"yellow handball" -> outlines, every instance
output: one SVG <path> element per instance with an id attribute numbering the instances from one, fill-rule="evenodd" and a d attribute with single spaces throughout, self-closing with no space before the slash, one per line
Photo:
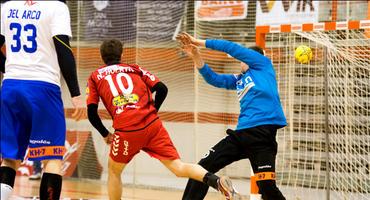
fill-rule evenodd
<path id="1" fill-rule="evenodd" d="M 301 45 L 297 47 L 295 51 L 295 57 L 298 62 L 302 64 L 306 64 L 309 63 L 309 62 L 312 58 L 312 52 L 311 48 L 305 45 Z"/>

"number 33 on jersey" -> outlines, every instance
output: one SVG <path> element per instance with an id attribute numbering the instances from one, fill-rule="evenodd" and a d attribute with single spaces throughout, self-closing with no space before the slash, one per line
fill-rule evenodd
<path id="1" fill-rule="evenodd" d="M 59 1 L 11 1 L 1 4 L 1 35 L 5 36 L 6 54 L 7 59 L 5 68 L 6 72 L 3 79 L 10 79 L 33 80 L 43 81 L 55 84 L 60 86 L 60 70 L 54 43 L 53 37 L 59 35 L 66 35 L 71 37 L 70 15 L 67 5 Z"/>
<path id="2" fill-rule="evenodd" d="M 158 78 L 149 72 L 136 65 L 118 64 L 117 65 L 105 66 L 99 68 L 91 74 L 88 81 L 87 98 L 87 104 L 98 104 L 100 99 L 101 99 L 103 103 L 113 118 L 113 125 L 115 129 L 122 130 L 126 130 L 135 126 L 137 128 L 156 117 L 157 117 L 153 102 L 151 91 L 152 87 L 159 82 Z"/>

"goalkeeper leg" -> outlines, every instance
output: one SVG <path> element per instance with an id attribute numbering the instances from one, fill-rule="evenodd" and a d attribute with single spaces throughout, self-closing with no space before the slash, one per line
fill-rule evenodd
<path id="1" fill-rule="evenodd" d="M 230 135 L 226 137 L 209 150 L 209 151 L 204 157 L 198 164 L 207 170 L 212 173 L 216 173 L 221 169 L 235 161 L 246 158 L 246 155 L 237 138 L 234 134 L 230 134 Z M 202 182 L 191 179 L 189 179 L 182 198 L 184 200 L 203 200 L 207 194 L 209 186 Z"/>
<path id="2" fill-rule="evenodd" d="M 259 149 L 258 152 L 254 152 L 250 157 L 250 161 L 254 172 L 259 190 L 259 192 L 264 200 L 285 200 L 285 198 L 281 192 L 276 185 L 275 165 L 277 145 L 275 141 L 272 145 L 267 146 L 263 149 Z"/>

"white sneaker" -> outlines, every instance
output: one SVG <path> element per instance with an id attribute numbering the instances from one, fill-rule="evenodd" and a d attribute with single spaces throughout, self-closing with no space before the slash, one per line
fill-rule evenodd
<path id="1" fill-rule="evenodd" d="M 218 179 L 218 188 L 221 193 L 225 196 L 227 200 L 243 200 L 242 196 L 235 190 L 229 177 L 223 176 Z"/>
<path id="2" fill-rule="evenodd" d="M 29 180 L 40 180 L 41 178 L 41 173 L 39 172 L 40 173 L 36 173 L 29 176 Z"/>

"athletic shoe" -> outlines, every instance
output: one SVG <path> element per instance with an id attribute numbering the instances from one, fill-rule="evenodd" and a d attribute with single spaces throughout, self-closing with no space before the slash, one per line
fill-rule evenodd
<path id="1" fill-rule="evenodd" d="M 34 174 L 33 174 L 29 176 L 29 180 L 40 180 L 41 178 L 41 173 L 39 172 Z"/>
<path id="2" fill-rule="evenodd" d="M 223 176 L 219 178 L 217 182 L 218 184 L 218 188 L 221 193 L 225 196 L 227 200 L 242 200 L 242 196 L 235 190 L 229 177 Z"/>

